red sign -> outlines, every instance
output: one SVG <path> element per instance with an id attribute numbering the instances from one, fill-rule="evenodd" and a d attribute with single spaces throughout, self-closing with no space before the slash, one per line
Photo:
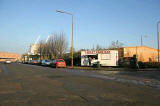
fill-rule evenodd
<path id="1" fill-rule="evenodd" d="M 109 54 L 111 52 L 108 50 L 105 50 L 101 51 L 85 51 L 85 54 Z"/>

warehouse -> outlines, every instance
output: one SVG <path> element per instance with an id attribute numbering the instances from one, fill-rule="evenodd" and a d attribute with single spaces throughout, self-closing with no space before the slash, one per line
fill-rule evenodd
<path id="1" fill-rule="evenodd" d="M 123 48 L 124 56 L 125 57 L 133 57 L 133 55 L 137 55 L 138 61 L 147 62 L 157 62 L 158 60 L 158 50 L 157 49 L 146 46 L 135 46 L 133 47 L 125 47 Z"/>
<path id="2" fill-rule="evenodd" d="M 0 62 L 3 62 L 9 59 L 9 60 L 14 61 L 20 60 L 21 59 L 21 55 L 20 54 L 12 53 L 4 52 L 0 52 Z"/>

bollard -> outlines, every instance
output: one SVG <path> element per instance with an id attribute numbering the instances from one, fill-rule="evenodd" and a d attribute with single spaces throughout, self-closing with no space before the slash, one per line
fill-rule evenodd
<path id="1" fill-rule="evenodd" d="M 100 62 L 98 60 L 97 64 L 97 68 L 98 68 L 102 67 L 100 66 Z"/>

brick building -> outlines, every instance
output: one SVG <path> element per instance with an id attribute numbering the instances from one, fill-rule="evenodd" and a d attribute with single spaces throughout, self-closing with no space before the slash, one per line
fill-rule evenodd
<path id="1" fill-rule="evenodd" d="M 138 61 L 147 62 L 157 62 L 158 58 L 158 50 L 157 49 L 146 46 L 137 46 L 133 47 L 124 47 L 123 53 L 124 51 L 124 57 L 131 57 L 136 54 L 137 54 L 138 58 Z"/>
<path id="2" fill-rule="evenodd" d="M 146 46 L 132 46 L 134 47 L 129 47 L 117 48 L 113 48 L 113 50 L 118 50 L 118 54 L 119 58 L 124 58 L 122 57 L 129 58 L 134 56 L 132 55 L 137 55 L 138 61 L 147 62 L 157 62 L 158 60 L 158 51 L 157 49 Z"/>
<path id="3" fill-rule="evenodd" d="M 0 62 L 2 62 L 8 60 L 8 59 L 12 61 L 20 60 L 21 58 L 21 54 L 12 53 L 4 52 L 0 52 Z"/>

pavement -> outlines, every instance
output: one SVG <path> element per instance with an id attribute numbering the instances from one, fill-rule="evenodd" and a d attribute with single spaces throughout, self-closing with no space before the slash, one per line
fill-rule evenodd
<path id="1" fill-rule="evenodd" d="M 54 68 L 31 65 L 23 64 L 18 64 L 12 63 L 14 64 L 0 64 L 0 106 L 98 106 L 96 105 L 103 106 L 159 106 L 160 102 L 160 91 L 159 86 L 160 76 L 160 72 L 155 71 L 151 72 L 123 72 L 107 71 L 109 72 L 103 71 L 99 71 L 79 70 L 63 68 L 58 69 Z"/>

